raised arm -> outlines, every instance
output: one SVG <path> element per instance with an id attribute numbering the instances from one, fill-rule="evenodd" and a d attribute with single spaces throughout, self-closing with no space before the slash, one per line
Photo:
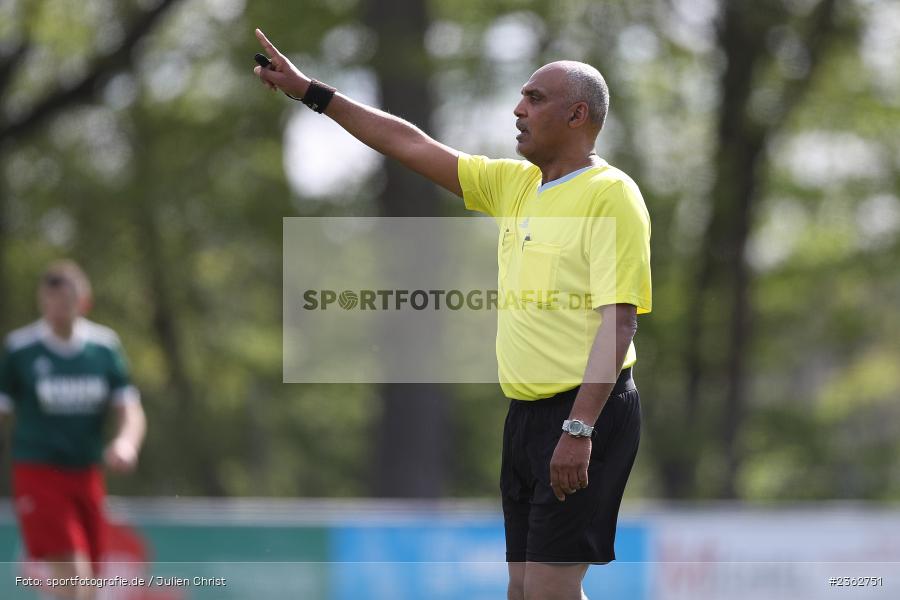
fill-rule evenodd
<path id="1" fill-rule="evenodd" d="M 379 152 L 398 161 L 402 164 L 457 195 L 463 196 L 457 173 L 458 151 L 438 142 L 411 123 L 378 109 L 355 101 L 337 92 L 323 113 L 331 118 L 357 139 Z M 279 89 L 297 98 L 304 98 L 311 79 L 305 75 L 274 47 L 258 28 L 255 34 L 271 59 L 271 68 L 267 69 L 257 66 L 254 71 L 266 85 L 273 89 Z"/>

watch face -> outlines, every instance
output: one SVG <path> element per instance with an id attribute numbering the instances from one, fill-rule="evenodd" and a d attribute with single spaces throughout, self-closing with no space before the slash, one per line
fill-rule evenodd
<path id="1" fill-rule="evenodd" d="M 570 422 L 569 427 L 569 433 L 575 435 L 580 435 L 583 431 L 583 424 L 579 421 L 575 420 Z"/>

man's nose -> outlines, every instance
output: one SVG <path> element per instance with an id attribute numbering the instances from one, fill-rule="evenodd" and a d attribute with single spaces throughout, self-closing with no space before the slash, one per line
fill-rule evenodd
<path id="1" fill-rule="evenodd" d="M 518 118 L 522 118 L 527 115 L 524 110 L 524 98 L 514 107 L 513 114 Z"/>

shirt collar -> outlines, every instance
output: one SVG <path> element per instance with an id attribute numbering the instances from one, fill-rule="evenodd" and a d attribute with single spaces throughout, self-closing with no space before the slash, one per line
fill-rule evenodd
<path id="1" fill-rule="evenodd" d="M 68 339 L 64 339 L 57 336 L 48 322 L 44 319 L 39 320 L 39 326 L 40 338 L 44 345 L 56 354 L 67 357 L 73 356 L 81 352 L 85 345 L 86 339 L 86 323 L 84 318 L 78 317 L 74 323 L 71 337 Z"/>
<path id="2" fill-rule="evenodd" d="M 602 166 L 606 165 L 605 160 L 596 164 L 589 165 L 571 172 L 558 178 L 540 185 L 537 191 L 539 194 L 551 188 L 566 182 L 586 171 L 594 167 Z"/>

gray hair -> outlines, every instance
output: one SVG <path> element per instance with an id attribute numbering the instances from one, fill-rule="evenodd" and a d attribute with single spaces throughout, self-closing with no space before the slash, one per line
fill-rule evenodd
<path id="1" fill-rule="evenodd" d="M 587 102 L 590 120 L 602 130 L 609 108 L 609 91 L 605 80 L 599 71 L 592 66 L 585 63 L 574 61 L 559 61 L 560 66 L 565 70 L 568 82 L 567 101 L 571 104 L 582 102 Z"/>

